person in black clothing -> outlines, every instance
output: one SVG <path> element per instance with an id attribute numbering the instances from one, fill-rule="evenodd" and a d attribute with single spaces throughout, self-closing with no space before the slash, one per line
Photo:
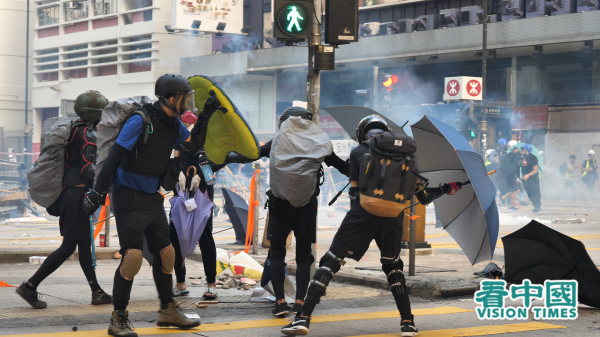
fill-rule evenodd
<path id="1" fill-rule="evenodd" d="M 516 150 L 506 155 L 501 159 L 499 167 L 499 185 L 501 201 L 504 206 L 512 210 L 516 210 L 516 196 L 520 191 L 517 180 L 520 175 L 520 167 L 523 160 L 522 154 L 515 148 Z"/>
<path id="2" fill-rule="evenodd" d="M 199 240 L 199 244 L 207 283 L 207 288 L 203 296 L 205 299 L 210 300 L 216 299 L 218 295 L 216 291 L 216 245 L 212 234 L 213 228 L 213 216 L 212 210 L 204 230 Z M 175 250 L 175 265 L 174 269 L 177 283 L 173 289 L 174 296 L 181 296 L 189 294 L 185 281 L 186 275 L 186 269 L 184 260 L 182 256 L 177 232 L 172 220 L 169 227 L 169 232 L 171 241 Z M 210 200 L 214 200 L 214 189 L 213 185 L 207 185 L 205 178 L 200 168 L 200 164 L 202 159 L 200 155 L 191 153 L 180 146 L 176 144 L 174 156 L 179 159 L 184 172 L 190 167 L 195 167 L 201 180 L 200 179 L 199 191 L 207 194 Z M 226 165 L 218 165 L 211 163 L 211 168 L 214 174 Z M 184 182 L 182 186 L 187 186 Z"/>
<path id="3" fill-rule="evenodd" d="M 414 325 L 414 321 L 410 306 L 410 302 L 403 272 L 403 264 L 400 254 L 403 229 L 402 226 L 404 215 L 403 211 L 397 218 L 387 218 L 375 216 L 369 213 L 360 206 L 358 184 L 363 155 L 369 152 L 369 143 L 365 142 L 374 136 L 389 130 L 387 122 L 375 114 L 363 119 L 359 124 L 357 130 L 357 140 L 361 144 L 350 153 L 350 176 L 351 188 L 349 193 L 351 200 L 351 208 L 344 219 L 334 238 L 329 250 L 321 259 L 317 270 L 310 284 L 302 310 L 291 323 L 281 329 L 282 333 L 289 335 L 308 335 L 309 331 L 310 317 L 315 307 L 323 296 L 330 281 L 334 275 L 345 263 L 344 258 L 350 258 L 359 261 L 369 248 L 371 241 L 375 240 L 380 250 L 382 268 L 386 275 L 399 311 L 401 316 L 402 336 L 415 336 L 418 332 Z M 444 194 L 454 194 L 460 190 L 460 185 L 456 183 L 451 183 L 438 188 L 425 188 L 419 184 L 415 186 L 416 196 L 421 203 L 428 204 Z"/>
<path id="4" fill-rule="evenodd" d="M 96 126 L 101 116 L 102 110 L 109 102 L 103 95 L 96 91 L 87 91 L 76 98 L 74 106 L 75 111 L 80 118 L 72 124 L 71 132 L 65 151 L 65 168 L 63 178 L 63 191 L 55 203 L 49 207 L 49 212 L 59 216 L 60 234 L 64 237 L 61 245 L 58 249 L 48 256 L 37 272 L 17 289 L 17 293 L 23 297 L 29 304 L 36 308 L 45 308 L 47 303 L 38 299 L 37 288 L 41 282 L 60 267 L 73 253 L 78 246 L 79 262 L 92 291 L 92 304 L 110 304 L 113 298 L 104 292 L 99 285 L 92 265 L 90 217 L 82 211 L 82 203 L 86 192 L 92 187 L 95 174 L 96 150 Z"/>
<path id="5" fill-rule="evenodd" d="M 289 201 L 275 197 L 270 191 L 267 192 L 269 213 L 269 220 L 267 236 L 271 243 L 269 251 L 271 278 L 276 299 L 276 306 L 272 312 L 273 316 L 282 317 L 289 313 L 289 309 L 285 299 L 284 285 L 285 277 L 286 239 L 293 229 L 296 242 L 296 262 L 297 266 L 296 279 L 296 301 L 291 311 L 299 313 L 304 302 L 310 279 L 310 269 L 314 258 L 311 253 L 311 244 L 316 242 L 318 198 L 320 191 L 317 178 L 317 185 L 314 194 L 306 206 L 299 207 L 292 206 Z M 337 169 L 343 174 L 347 176 L 349 172 L 349 164 L 333 152 L 324 159 L 324 163 Z M 293 107 L 286 110 L 280 118 L 279 125 L 292 116 L 296 116 L 312 120 L 312 114 L 304 108 Z M 270 157 L 272 140 L 260 147 L 260 157 Z M 247 158 L 233 152 L 228 158 L 228 162 L 248 162 Z M 319 176 L 319 171 L 315 171 L 315 175 Z"/>
<path id="6" fill-rule="evenodd" d="M 538 213 L 541 209 L 541 198 L 539 174 L 538 161 L 537 157 L 531 153 L 532 149 L 532 145 L 526 144 L 521 149 L 523 157 L 521 173 L 523 184 L 528 196 L 534 207 L 533 213 Z"/>
<path id="7" fill-rule="evenodd" d="M 95 188 L 84 198 L 83 209 L 88 214 L 92 214 L 98 207 L 112 183 L 113 202 L 122 258 L 121 263 L 115 273 L 113 296 L 114 309 L 108 331 L 113 336 L 138 337 L 129 321 L 127 308 L 134 279 L 143 263 L 142 251 L 145 237 L 152 257 L 153 276 L 160 299 L 158 326 L 174 326 L 185 330 L 200 325 L 200 321 L 187 318 L 173 299 L 172 276 L 175 260 L 175 252 L 169 237 L 169 225 L 164 208 L 164 197 L 158 192 L 161 186 L 167 190 L 173 190 L 180 172 L 180 166 L 172 169 L 176 161 L 170 159 L 173 147 L 178 144 L 195 153 L 203 148 L 209 119 L 217 109 L 223 109 L 214 94 L 209 97 L 191 133 L 185 127 L 179 118 L 187 111 L 194 111 L 195 96 L 191 86 L 187 79 L 175 74 L 164 74 L 156 80 L 155 93 L 159 100 L 155 104 L 144 105 L 140 113 L 132 114 L 124 124 L 97 178 Z"/>

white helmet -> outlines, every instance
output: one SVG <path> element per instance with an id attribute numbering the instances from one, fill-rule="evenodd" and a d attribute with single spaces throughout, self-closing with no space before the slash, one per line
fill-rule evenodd
<path id="1" fill-rule="evenodd" d="M 588 155 L 595 155 L 595 151 L 594 150 L 590 150 L 589 152 L 588 150 Z"/>
<path id="2" fill-rule="evenodd" d="M 508 148 L 511 148 L 515 146 L 518 142 L 516 140 L 512 140 L 508 142 Z"/>

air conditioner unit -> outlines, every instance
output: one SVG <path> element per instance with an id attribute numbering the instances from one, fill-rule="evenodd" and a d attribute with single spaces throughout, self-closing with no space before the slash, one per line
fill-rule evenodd
<path id="1" fill-rule="evenodd" d="M 414 31 L 415 31 L 415 19 L 410 18 L 412 19 L 407 19 L 399 20 L 398 23 L 399 30 L 398 33 L 410 33 Z"/>
<path id="2" fill-rule="evenodd" d="M 448 9 L 440 10 L 439 21 L 439 27 L 442 28 L 450 28 L 459 26 L 460 24 L 459 19 L 460 21 L 460 9 L 456 8 L 451 8 L 453 9 Z"/>
<path id="3" fill-rule="evenodd" d="M 524 18 L 526 17 L 525 4 L 525 0 L 502 0 L 502 21 L 507 21 L 511 20 Z"/>
<path id="4" fill-rule="evenodd" d="M 375 36 L 379 35 L 380 27 L 380 23 L 378 22 L 371 22 L 369 23 L 365 23 L 364 26 L 368 28 L 371 32 L 369 36 Z"/>
<path id="5" fill-rule="evenodd" d="M 415 24 L 418 31 L 432 30 L 438 28 L 438 22 L 437 15 L 431 14 L 429 15 L 423 15 L 416 18 L 415 19 Z"/>
<path id="6" fill-rule="evenodd" d="M 527 18 L 529 18 L 540 17 L 545 16 L 546 10 L 544 0 L 526 0 L 526 1 L 525 5 L 527 14 L 526 13 Z"/>
<path id="7" fill-rule="evenodd" d="M 577 8 L 577 12 L 585 12 L 597 10 L 598 2 L 598 0 L 577 0 L 577 5 L 576 3 Z"/>
<path id="8" fill-rule="evenodd" d="M 78 10 L 82 9 L 82 4 L 79 2 L 72 1 L 70 2 L 65 2 L 65 9 L 68 10 Z"/>
<path id="9" fill-rule="evenodd" d="M 577 0 L 554 0 L 550 1 L 546 1 L 545 5 L 546 7 L 546 11 L 547 15 L 557 15 L 568 14 L 577 12 Z"/>
<path id="10" fill-rule="evenodd" d="M 389 22 L 387 23 L 381 23 L 380 26 L 379 35 L 390 35 L 397 34 L 399 31 L 399 27 L 397 22 Z"/>
<path id="11" fill-rule="evenodd" d="M 480 6 L 467 6 L 461 8 L 461 26 L 471 25 L 475 25 L 481 23 L 483 23 L 483 12 Z M 478 13 L 480 10 L 482 14 L 478 15 Z"/>
<path id="12" fill-rule="evenodd" d="M 487 18 L 487 22 L 490 23 L 500 22 L 501 20 L 501 14 L 495 13 L 493 14 L 488 14 Z M 479 22 L 483 23 L 483 11 L 482 9 L 478 9 L 477 11 L 477 15 Z"/>

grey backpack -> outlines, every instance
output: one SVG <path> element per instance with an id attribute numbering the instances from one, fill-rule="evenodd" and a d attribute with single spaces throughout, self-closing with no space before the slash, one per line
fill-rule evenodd
<path id="1" fill-rule="evenodd" d="M 73 123 L 70 119 L 63 117 L 48 118 L 43 124 L 41 135 L 41 152 L 32 169 L 28 172 L 27 177 L 29 192 L 32 199 L 41 206 L 46 208 L 51 206 L 59 197 L 63 189 L 62 183 L 64 171 L 64 161 L 65 151 L 71 131 L 79 123 Z"/>
<path id="2" fill-rule="evenodd" d="M 143 105 L 152 104 L 152 100 L 146 96 L 136 96 L 134 97 L 117 99 L 104 108 L 98 128 L 97 135 L 97 145 L 98 151 L 96 169 L 96 182 L 106 159 L 118 137 L 121 130 L 126 121 L 132 116 L 137 114 L 141 116 L 144 122 L 141 142 L 146 143 L 151 124 L 150 115 L 143 110 Z"/>

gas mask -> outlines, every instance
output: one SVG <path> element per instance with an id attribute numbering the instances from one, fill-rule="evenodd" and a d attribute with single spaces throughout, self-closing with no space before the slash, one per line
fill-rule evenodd
<path id="1" fill-rule="evenodd" d="M 185 93 L 181 93 L 177 94 L 175 104 L 173 104 L 167 99 L 163 99 L 162 103 L 173 112 L 173 116 L 176 118 L 180 118 L 187 112 L 197 112 L 195 102 L 195 98 L 194 89 Z M 179 98 L 183 95 L 183 98 Z"/>

